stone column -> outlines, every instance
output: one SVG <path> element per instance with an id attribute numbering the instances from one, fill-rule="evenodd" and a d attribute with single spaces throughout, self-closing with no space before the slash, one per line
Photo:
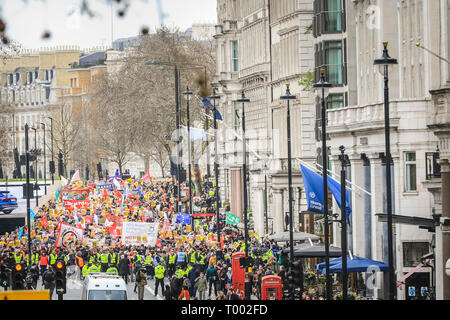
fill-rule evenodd
<path id="1" fill-rule="evenodd" d="M 235 169 L 231 168 L 230 172 L 231 180 L 230 178 L 231 190 L 231 213 L 235 215 L 240 217 L 243 222 L 242 209 L 242 194 L 243 196 L 242 187 L 241 169 Z"/>
<path id="2" fill-rule="evenodd" d="M 264 233 L 265 224 L 264 217 L 264 189 L 258 188 L 255 190 L 255 194 L 254 196 L 255 200 L 253 210 L 253 214 L 254 228 L 258 235 L 262 236 Z"/>
<path id="3" fill-rule="evenodd" d="M 275 233 L 279 233 L 284 231 L 284 215 L 283 194 L 283 190 L 281 189 L 273 189 L 273 199 L 271 211 L 273 220 L 273 232 Z"/>
<path id="4" fill-rule="evenodd" d="M 371 205 L 372 213 L 371 211 L 372 223 L 372 259 L 379 261 L 383 261 L 383 248 L 382 237 L 383 223 L 379 222 L 376 213 L 383 213 L 383 178 L 381 160 L 378 153 L 372 153 L 368 155 L 370 162 L 371 188 Z M 381 297 L 381 288 L 374 288 L 374 294 L 375 298 Z M 383 276 L 379 272 L 375 277 Z M 376 283 L 383 283 L 383 281 L 379 281 Z"/>
<path id="5" fill-rule="evenodd" d="M 364 256 L 365 242 L 365 222 L 363 211 L 364 213 L 364 192 L 355 189 L 356 191 L 351 192 L 352 204 L 352 213 L 351 215 L 353 243 L 353 252 L 357 255 Z M 365 177 L 364 174 L 364 163 L 359 154 L 350 154 L 349 158 L 351 165 L 351 169 L 352 183 L 364 188 Z"/>
<path id="6" fill-rule="evenodd" d="M 341 237 L 341 227 L 340 223 L 338 223 L 334 222 L 332 226 L 333 232 L 333 237 L 332 241 L 330 245 L 332 244 L 338 247 L 341 247 L 341 242 L 342 244 Z M 336 155 L 330 155 L 331 164 L 331 168 L 332 172 L 337 174 L 340 176 L 341 165 L 339 159 L 340 158 Z M 332 212 L 333 215 L 337 215 L 336 219 L 340 220 L 340 209 L 333 195 L 332 197 L 333 201 Z M 331 177 L 340 183 L 340 179 L 334 176 Z M 349 244 L 349 242 L 346 243 Z M 348 248 L 350 248 L 349 245 Z"/>
<path id="7" fill-rule="evenodd" d="M 440 265 L 436 267 L 442 270 L 442 300 L 450 300 L 450 276 L 445 274 L 445 265 L 447 260 L 450 259 L 450 226 L 439 226 L 439 233 L 440 243 L 442 250 L 442 258 L 439 262 Z M 442 217 L 446 219 L 450 219 L 450 163 L 448 159 L 443 159 L 440 161 L 441 171 L 442 186 L 441 190 L 442 198 L 441 196 L 442 204 Z M 438 277 L 436 282 L 440 281 Z M 436 261 L 437 265 L 438 263 L 437 259 Z M 436 276 L 438 271 L 436 270 Z M 438 233 L 438 230 L 435 231 Z"/>

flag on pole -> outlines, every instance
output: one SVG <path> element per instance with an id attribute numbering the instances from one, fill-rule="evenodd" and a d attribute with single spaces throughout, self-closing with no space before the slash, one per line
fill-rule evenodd
<path id="1" fill-rule="evenodd" d="M 208 98 L 202 98 L 201 100 L 204 106 L 213 112 L 213 117 L 214 115 L 216 119 L 222 121 L 223 119 L 220 113 L 212 104 Z"/>
<path id="2" fill-rule="evenodd" d="M 149 170 L 149 168 L 146 173 L 142 178 L 143 181 L 151 180 L 151 178 Z"/>
<path id="3" fill-rule="evenodd" d="M 119 182 L 115 177 L 113 180 L 113 184 L 115 185 L 116 189 L 121 189 L 121 186 Z"/>
<path id="4" fill-rule="evenodd" d="M 23 228 L 21 227 L 19 227 L 18 234 L 17 233 L 18 239 L 19 240 L 20 240 L 23 234 Z"/>
<path id="5" fill-rule="evenodd" d="M 30 208 L 30 220 L 34 220 L 35 216 L 35 212 Z"/>
<path id="6" fill-rule="evenodd" d="M 77 170 L 72 177 L 71 182 L 72 183 L 77 181 L 80 180 L 79 171 L 80 170 Z"/>
<path id="7" fill-rule="evenodd" d="M 55 200 L 58 200 L 60 196 L 60 192 L 58 187 L 55 193 Z"/>
<path id="8" fill-rule="evenodd" d="M 69 184 L 69 181 L 65 178 L 62 176 L 61 177 L 62 185 L 65 186 Z"/>
<path id="9" fill-rule="evenodd" d="M 308 211 L 319 213 L 324 213 L 323 177 L 322 176 L 314 172 L 301 164 L 300 165 L 304 184 L 305 188 L 306 200 L 307 198 Z M 327 183 L 328 187 L 333 195 L 339 207 L 341 207 L 341 185 L 335 180 L 329 176 L 327 176 Z M 352 210 L 350 204 L 350 196 L 348 191 L 346 188 L 346 213 L 347 223 L 351 224 L 350 223 L 349 218 Z"/>

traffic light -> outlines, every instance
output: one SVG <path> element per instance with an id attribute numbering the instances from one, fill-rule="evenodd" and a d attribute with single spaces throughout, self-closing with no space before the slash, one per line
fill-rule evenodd
<path id="1" fill-rule="evenodd" d="M 64 262 L 61 261 L 57 261 L 56 265 L 55 282 L 55 286 L 56 292 L 58 295 L 67 293 L 66 292 L 66 270 Z"/>
<path id="2" fill-rule="evenodd" d="M 58 173 L 60 176 L 65 174 L 64 173 L 63 171 L 64 169 L 63 160 L 63 156 L 61 152 L 59 152 L 58 157 Z"/>
<path id="3" fill-rule="evenodd" d="M 1 261 L 0 266 L 0 287 L 3 287 L 5 291 L 6 291 L 9 286 L 9 272 L 7 271 L 10 271 L 5 265 L 3 261 Z"/>
<path id="4" fill-rule="evenodd" d="M 24 269 L 22 265 L 20 264 L 16 264 L 13 270 L 12 275 L 12 290 L 23 290 L 25 289 L 24 282 Z"/>
<path id="5" fill-rule="evenodd" d="M 293 269 L 292 271 L 293 281 L 296 287 L 302 287 L 303 277 L 303 272 L 301 262 L 302 261 L 298 260 L 293 262 Z"/>
<path id="6" fill-rule="evenodd" d="M 50 161 L 49 164 L 49 169 L 51 174 L 55 174 L 55 163 L 54 161 Z"/>
<path id="7" fill-rule="evenodd" d="M 99 179 L 102 180 L 103 178 L 102 167 L 101 163 L 97 163 L 97 171 Z"/>

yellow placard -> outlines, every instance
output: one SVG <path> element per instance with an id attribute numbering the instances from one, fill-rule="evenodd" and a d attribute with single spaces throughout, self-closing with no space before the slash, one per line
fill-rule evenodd
<path id="1" fill-rule="evenodd" d="M 187 233 L 191 232 L 191 225 L 186 225 L 186 232 L 189 232 Z"/>
<path id="2" fill-rule="evenodd" d="M 4 291 L 0 292 L 0 300 L 50 300 L 50 295 L 49 290 L 16 290 L 14 291 Z"/>

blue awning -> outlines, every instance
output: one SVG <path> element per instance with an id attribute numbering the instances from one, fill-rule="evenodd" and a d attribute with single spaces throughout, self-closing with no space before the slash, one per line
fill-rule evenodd
<path id="1" fill-rule="evenodd" d="M 354 255 L 352 260 L 348 254 L 347 257 L 347 268 L 348 272 L 367 272 L 368 269 L 380 271 L 384 272 L 388 270 L 388 265 L 382 262 L 377 261 L 366 258 L 355 256 Z M 330 272 L 335 273 L 342 272 L 342 257 L 336 259 L 330 260 Z M 325 262 L 316 265 L 316 270 L 322 269 L 322 273 L 324 274 L 326 273 Z"/>

